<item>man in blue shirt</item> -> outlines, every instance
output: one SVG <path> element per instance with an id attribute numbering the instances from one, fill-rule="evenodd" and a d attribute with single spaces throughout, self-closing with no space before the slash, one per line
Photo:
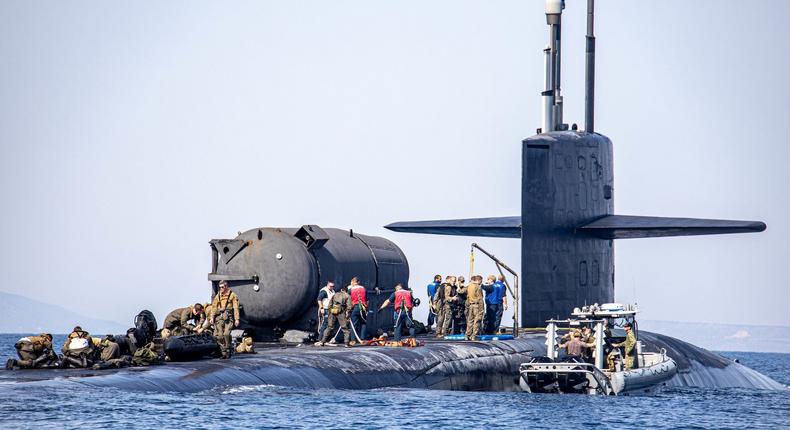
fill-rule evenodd
<path id="1" fill-rule="evenodd" d="M 494 334 L 500 327 L 503 310 L 507 310 L 506 286 L 504 282 L 505 278 L 501 275 L 496 279 L 492 274 L 487 278 L 487 282 L 483 285 L 483 289 L 486 293 L 485 301 L 486 303 L 486 309 L 485 334 Z"/>
<path id="2" fill-rule="evenodd" d="M 434 276 L 434 281 L 427 285 L 428 303 L 429 303 L 428 316 L 426 328 L 429 333 L 432 331 L 432 327 L 435 321 L 435 312 L 433 304 L 433 299 L 435 295 L 437 288 L 441 284 L 442 276 L 438 274 Z"/>

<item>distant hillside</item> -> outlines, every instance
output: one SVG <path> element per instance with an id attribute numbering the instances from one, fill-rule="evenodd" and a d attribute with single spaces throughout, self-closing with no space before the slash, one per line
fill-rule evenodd
<path id="1" fill-rule="evenodd" d="M 663 321 L 639 320 L 639 329 L 668 335 L 710 350 L 721 351 L 768 352 L 790 353 L 790 327 L 782 326 L 760 326 L 754 325 L 698 323 Z"/>
<path id="2" fill-rule="evenodd" d="M 79 325 L 84 329 L 94 334 L 114 334 L 125 333 L 128 326 L 116 322 L 97 319 L 82 315 L 59 306 L 40 302 L 20 295 L 0 292 L 0 301 L 6 316 L 0 319 L 0 333 L 37 333 L 41 332 L 60 333 L 68 333 L 75 325 Z"/>

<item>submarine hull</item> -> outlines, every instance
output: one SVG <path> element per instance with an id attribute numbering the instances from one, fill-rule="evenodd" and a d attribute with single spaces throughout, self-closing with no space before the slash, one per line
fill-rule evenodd
<path id="1" fill-rule="evenodd" d="M 453 342 L 428 340 L 425 346 L 413 348 L 362 347 L 350 348 L 301 346 L 285 348 L 264 348 L 254 355 L 237 356 L 230 360 L 211 360 L 115 370 L 99 371 L 74 369 L 66 370 L 21 370 L 0 372 L 0 382 L 43 384 L 75 383 L 100 387 L 113 387 L 127 390 L 192 392 L 210 389 L 218 386 L 271 385 L 302 388 L 365 389 L 397 387 L 455 390 L 499 391 L 518 391 L 518 366 L 533 356 L 546 355 L 544 333 L 531 333 L 512 340 L 481 342 Z M 717 388 L 732 388 L 783 389 L 782 385 L 760 373 L 710 352 L 674 338 L 641 331 L 645 346 L 649 350 L 665 349 L 678 365 L 678 374 L 666 385 Z"/>

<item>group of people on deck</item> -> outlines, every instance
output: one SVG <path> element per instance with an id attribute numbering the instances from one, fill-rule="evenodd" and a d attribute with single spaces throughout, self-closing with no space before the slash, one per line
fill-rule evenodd
<path id="1" fill-rule="evenodd" d="M 426 326 L 429 331 L 436 322 L 435 337 L 440 338 L 450 334 L 464 334 L 468 340 L 475 340 L 481 332 L 485 334 L 494 334 L 499 329 L 503 312 L 508 306 L 506 293 L 507 287 L 504 276 L 489 275 L 484 283 L 481 275 L 472 275 L 469 285 L 465 284 L 464 276 L 447 275 L 442 283 L 442 276 L 437 274 L 432 282 L 427 287 L 427 292 L 431 302 Z"/>
<path id="2" fill-rule="evenodd" d="M 319 322 L 318 334 L 319 338 L 318 346 L 322 346 L 337 336 L 338 331 L 342 331 L 346 346 L 352 346 L 367 339 L 367 324 L 368 304 L 365 287 L 361 285 L 358 278 L 354 276 L 348 286 L 342 287 L 339 291 L 335 291 L 335 285 L 333 281 L 329 281 L 319 292 L 317 299 Z M 378 310 L 382 311 L 392 303 L 394 310 L 394 341 L 401 341 L 403 327 L 408 328 L 410 337 L 414 337 L 415 331 L 412 313 L 415 302 L 411 290 L 405 288 L 403 284 L 399 283 L 395 285 L 394 292 L 382 304 Z"/>

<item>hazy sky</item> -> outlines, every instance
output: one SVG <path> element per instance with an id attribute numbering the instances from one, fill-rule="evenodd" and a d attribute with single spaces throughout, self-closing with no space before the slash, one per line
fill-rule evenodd
<path id="1" fill-rule="evenodd" d="M 311 223 L 389 237 L 403 248 L 411 264 L 411 284 L 420 294 L 433 273 L 467 273 L 469 245 L 474 240 L 518 268 L 518 240 L 407 235 L 381 228 L 392 221 L 518 215 L 520 208 L 520 142 L 539 127 L 546 27 L 542 0 L 482 1 L 119 2 L 4 1 L 0 3 L 0 233 L 6 244 L 0 250 L 1 289 L 127 324 L 142 307 L 151 309 L 161 318 L 171 308 L 209 299 L 210 238 L 233 238 L 237 231 L 264 226 L 296 226 Z M 597 130 L 614 141 L 616 212 L 620 214 L 763 220 L 769 229 L 757 234 L 616 241 L 616 298 L 639 302 L 645 319 L 787 325 L 790 185 L 788 126 L 790 118 L 790 2 L 784 1 L 597 1 Z M 564 22 L 563 85 L 566 121 L 583 123 L 584 0 L 569 0 Z M 477 259 L 482 272 L 494 269 Z"/>

